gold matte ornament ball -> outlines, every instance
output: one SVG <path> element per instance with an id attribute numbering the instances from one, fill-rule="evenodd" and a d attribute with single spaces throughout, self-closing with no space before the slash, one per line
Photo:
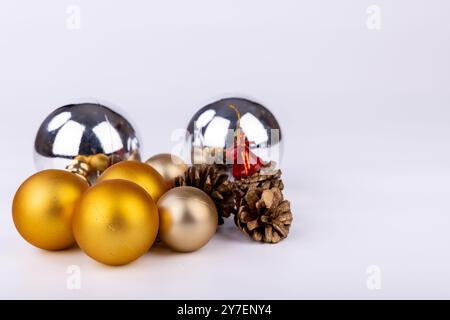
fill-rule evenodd
<path id="1" fill-rule="evenodd" d="M 124 180 L 108 180 L 97 184 L 89 189 L 83 196 L 76 208 L 73 220 L 73 230 L 76 241 L 82 250 L 90 257 L 102 263 L 110 265 L 121 265 L 131 262 L 147 252 L 155 241 L 158 231 L 159 220 L 157 207 L 154 201 L 144 189 L 134 183 Z"/>
<path id="2" fill-rule="evenodd" d="M 39 248 L 49 250 L 59 250 L 67 248 L 73 245 L 75 241 L 72 232 L 72 219 L 76 203 L 80 198 L 84 192 L 89 187 L 86 181 L 74 174 L 63 170 L 56 170 L 52 169 L 39 172 L 30 177 L 20 186 L 15 195 L 12 209 L 14 222 L 17 229 L 23 238 L 31 244 Z"/>
<path id="3" fill-rule="evenodd" d="M 133 182 L 140 186 L 147 191 L 156 203 L 161 196 L 167 191 L 167 186 L 162 176 L 152 167 L 144 163 L 136 161 L 122 161 L 110 167 L 101 175 L 97 181 L 100 182 L 116 179 L 121 179 Z"/>
<path id="4" fill-rule="evenodd" d="M 165 153 L 161 153 L 163 154 L 158 154 L 148 159 L 148 160 L 145 162 L 159 172 L 164 179 L 168 188 L 173 188 L 173 179 L 184 174 L 188 168 L 188 167 L 180 157 L 171 154 Z"/>
<path id="5" fill-rule="evenodd" d="M 159 238 L 171 249 L 182 252 L 189 252 L 194 251 L 204 246 L 212 237 L 216 232 L 218 221 L 218 214 L 214 202 L 206 193 L 199 189 L 186 186 L 172 189 L 162 196 L 158 202 L 158 206 L 160 218 Z"/>

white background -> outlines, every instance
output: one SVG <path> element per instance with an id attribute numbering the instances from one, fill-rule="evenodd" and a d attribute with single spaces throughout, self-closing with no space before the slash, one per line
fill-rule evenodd
<path id="1" fill-rule="evenodd" d="M 1 175 L 0 256 L 0 298 L 194 298 L 450 298 L 450 147 L 450 91 L 450 2 L 446 0 L 379 0 L 375 2 L 362 0 L 266 1 L 261 0 L 119 1 L 42 1 L 2 0 L 0 4 L 0 160 Z M 207 246 L 192 254 L 176 254 L 158 246 L 132 264 L 122 267 L 108 267 L 95 262 L 76 249 L 63 252 L 46 252 L 33 248 L 20 238 L 12 223 L 11 204 L 15 190 L 34 170 L 32 155 L 34 136 L 42 120 L 55 108 L 73 102 L 98 101 L 117 108 L 131 119 L 143 137 L 144 157 L 171 150 L 170 134 L 173 129 L 185 127 L 193 113 L 208 102 L 234 95 L 250 97 L 266 105 L 278 118 L 284 133 L 285 151 L 282 166 L 287 198 L 291 200 L 295 220 L 288 239 L 277 245 L 262 245 L 249 241 L 230 223 L 223 227 Z M 381 8 L 381 30 L 367 29 L 367 7 L 373 3 Z M 81 289 L 69 290 L 66 286 L 68 265 L 78 265 L 81 269 Z M 381 269 L 381 290 L 368 290 L 366 269 L 375 264 Z M 67 27 L 68 5 L 78 5 L 81 10 L 81 29 L 73 30 Z"/>

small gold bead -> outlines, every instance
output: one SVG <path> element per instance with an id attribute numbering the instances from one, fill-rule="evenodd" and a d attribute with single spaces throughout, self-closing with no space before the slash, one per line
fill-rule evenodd
<path id="1" fill-rule="evenodd" d="M 93 170 L 101 172 L 105 171 L 110 165 L 110 157 L 104 154 L 98 154 L 90 157 L 89 162 L 89 164 Z"/>

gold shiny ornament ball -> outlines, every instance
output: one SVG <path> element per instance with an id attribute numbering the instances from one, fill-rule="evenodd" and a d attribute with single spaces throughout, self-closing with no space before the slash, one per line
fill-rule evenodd
<path id="1" fill-rule="evenodd" d="M 84 194 L 76 208 L 73 220 L 73 231 L 76 241 L 82 250 L 90 257 L 102 263 L 110 265 L 123 265 L 136 259 L 148 251 L 154 242 L 158 233 L 159 221 L 158 211 L 155 202 L 145 190 L 136 184 L 125 180 L 108 180 L 99 183 L 92 187 Z"/>
<path id="2" fill-rule="evenodd" d="M 163 154 L 158 154 L 148 159 L 146 163 L 155 169 L 164 179 L 168 188 L 173 188 L 173 179 L 184 174 L 188 168 L 187 164 L 179 157 L 171 154 L 165 153 L 161 153 Z"/>
<path id="3" fill-rule="evenodd" d="M 97 181 L 100 182 L 115 179 L 121 179 L 130 181 L 136 183 L 148 192 L 155 202 L 167 191 L 167 186 L 162 176 L 152 167 L 144 163 L 136 161 L 122 161 L 110 167 L 101 175 Z"/>
<path id="4" fill-rule="evenodd" d="M 87 182 L 75 174 L 62 170 L 51 169 L 42 171 L 35 174 L 28 178 L 19 188 L 14 197 L 12 211 L 14 223 L 18 231 L 25 240 L 31 244 L 39 248 L 49 250 L 60 250 L 72 246 L 75 242 L 72 231 L 72 221 L 75 205 L 82 195 L 89 187 Z"/>
<path id="5" fill-rule="evenodd" d="M 160 220 L 159 237 L 168 247 L 176 251 L 185 252 L 189 252 L 194 251 L 204 246 L 212 237 L 216 232 L 218 221 L 218 214 L 214 203 L 210 197 L 203 191 L 193 187 L 184 186 L 172 189 L 162 196 L 157 204 L 160 216 Z"/>

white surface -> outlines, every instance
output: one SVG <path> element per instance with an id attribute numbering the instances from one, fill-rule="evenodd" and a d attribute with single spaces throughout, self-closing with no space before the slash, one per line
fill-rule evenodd
<path id="1" fill-rule="evenodd" d="M 450 62 L 450 3 L 446 1 L 376 1 L 382 10 L 382 27 L 380 31 L 367 30 L 366 9 L 373 1 L 206 1 L 123 1 L 114 5 L 109 1 L 7 1 L 0 3 L 0 141 L 1 145 L 0 298 L 370 298 L 449 298 L 450 190 L 449 106 Z M 24 242 L 14 229 L 10 211 L 13 194 L 20 183 L 34 171 L 31 152 L 35 133 L 41 121 L 56 107 L 90 98 L 118 107 L 133 120 L 143 139 L 145 156 L 171 150 L 170 134 L 174 128 L 183 128 L 196 110 L 210 101 L 235 94 L 252 97 L 269 107 L 281 122 L 285 138 L 283 169 L 287 196 L 291 200 L 295 219 L 289 238 L 278 245 L 261 245 L 248 241 L 229 222 L 205 248 L 193 254 L 175 254 L 158 247 L 136 262 L 124 267 L 114 268 L 98 264 L 77 250 L 52 253 L 33 248 Z M 66 7 L 72 3 L 81 7 L 81 30 L 66 29 Z M 382 272 L 382 290 L 368 290 L 366 268 L 378 264 Z M 81 269 L 81 290 L 67 290 L 68 265 L 78 265 Z"/>

